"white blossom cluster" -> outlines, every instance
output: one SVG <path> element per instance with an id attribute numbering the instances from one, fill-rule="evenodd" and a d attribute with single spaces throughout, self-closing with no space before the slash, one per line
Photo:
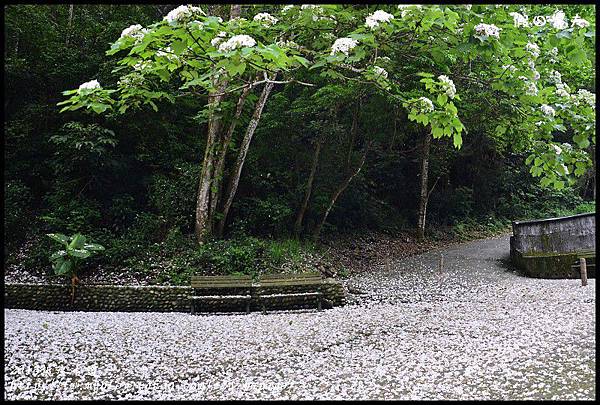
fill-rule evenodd
<path id="1" fill-rule="evenodd" d="M 123 87 L 138 87 L 142 85 L 144 81 L 144 79 L 143 75 L 136 72 L 137 73 L 132 73 L 121 77 L 118 82 L 118 86 Z"/>
<path id="2" fill-rule="evenodd" d="M 386 70 L 381 67 L 375 65 L 373 68 L 374 71 L 377 76 L 382 76 L 382 77 L 387 79 L 388 77 L 388 73 Z"/>
<path id="3" fill-rule="evenodd" d="M 595 109 L 596 101 L 596 97 L 595 93 L 593 93 L 587 90 L 583 89 L 579 89 L 576 94 L 573 95 L 573 98 L 576 104 L 582 104 L 580 103 L 586 104 Z"/>
<path id="4" fill-rule="evenodd" d="M 366 17 L 366 20 L 365 24 L 368 28 L 373 29 L 379 26 L 381 22 L 388 22 L 394 18 L 393 15 L 382 10 L 376 10 L 375 12 Z"/>
<path id="5" fill-rule="evenodd" d="M 556 154 L 559 155 L 562 153 L 562 148 L 559 146 L 555 144 L 550 144 L 550 146 L 554 149 Z"/>
<path id="6" fill-rule="evenodd" d="M 513 17 L 514 21 L 514 26 L 518 28 L 521 27 L 528 27 L 530 26 L 527 15 L 516 12 L 512 12 L 508 14 Z"/>
<path id="7" fill-rule="evenodd" d="M 580 28 L 584 28 L 589 26 L 590 24 L 588 21 L 582 18 L 578 15 L 577 15 L 573 18 L 572 22 L 572 26 L 574 27 L 576 26 Z"/>
<path id="8" fill-rule="evenodd" d="M 80 85 L 78 89 L 78 91 L 85 90 L 89 90 L 100 89 L 101 87 L 100 83 L 96 80 L 91 80 Z"/>
<path id="9" fill-rule="evenodd" d="M 546 104 L 542 104 L 540 107 L 540 109 L 545 116 L 554 117 L 555 115 L 555 109 L 550 106 Z"/>
<path id="10" fill-rule="evenodd" d="M 264 13 L 259 13 L 254 16 L 253 20 L 261 22 L 267 25 L 273 25 L 277 23 L 278 21 L 279 20 L 268 13 Z"/>
<path id="11" fill-rule="evenodd" d="M 200 14 L 205 15 L 201 8 L 196 6 L 182 5 L 170 11 L 163 19 L 164 20 L 170 23 L 175 22 L 179 22 L 187 18 L 188 18 L 197 13 Z"/>
<path id="12" fill-rule="evenodd" d="M 474 27 L 476 33 L 480 36 L 492 37 L 499 38 L 500 32 L 502 29 L 493 24 L 489 24 L 481 23 Z"/>
<path id="13" fill-rule="evenodd" d="M 425 97 L 421 97 L 418 99 L 419 103 L 420 111 L 424 113 L 432 112 L 435 108 L 433 103 L 429 98 Z"/>
<path id="14" fill-rule="evenodd" d="M 555 88 L 556 86 L 556 95 L 559 97 L 566 97 L 570 96 L 570 90 L 569 86 L 561 81 L 561 82 L 556 83 Z"/>
<path id="15" fill-rule="evenodd" d="M 558 49 L 557 47 L 553 47 L 549 52 L 549 62 L 554 64 L 558 62 L 557 56 L 558 58 Z"/>
<path id="16" fill-rule="evenodd" d="M 156 54 L 157 57 L 164 57 L 168 59 L 170 61 L 176 61 L 180 58 L 176 55 L 175 56 L 173 49 L 169 46 L 167 47 L 157 51 Z"/>
<path id="17" fill-rule="evenodd" d="M 537 96 L 538 94 L 538 89 L 536 84 L 534 81 L 530 81 L 527 77 L 523 76 L 519 76 L 519 79 L 524 81 L 525 87 L 525 94 L 531 96 Z"/>
<path id="18" fill-rule="evenodd" d="M 143 28 L 140 24 L 135 24 L 123 30 L 120 36 L 120 38 L 128 37 L 132 37 L 136 39 L 142 39 L 145 34 L 148 30 Z"/>
<path id="19" fill-rule="evenodd" d="M 423 6 L 419 5 L 403 4 L 399 4 L 398 7 L 401 11 L 401 17 L 403 18 L 409 13 L 416 10 L 421 10 Z"/>
<path id="20" fill-rule="evenodd" d="M 226 52 L 234 50 L 239 48 L 246 47 L 255 47 L 256 43 L 255 39 L 248 35 L 243 34 L 241 35 L 237 35 L 220 44 L 218 49 L 222 52 Z"/>
<path id="21" fill-rule="evenodd" d="M 293 8 L 294 8 L 294 5 L 285 5 L 282 9 L 281 11 L 284 15 L 286 13 Z"/>
<path id="22" fill-rule="evenodd" d="M 227 33 L 223 31 L 220 31 L 217 35 L 216 37 L 211 40 L 211 45 L 215 47 L 216 47 L 224 40 L 227 35 Z"/>
<path id="23" fill-rule="evenodd" d="M 334 55 L 340 52 L 348 56 L 350 50 L 358 45 L 358 41 L 351 38 L 345 37 L 343 38 L 339 38 L 334 42 L 332 46 L 331 55 Z"/>
<path id="24" fill-rule="evenodd" d="M 516 71 L 516 67 L 514 65 L 510 64 L 508 65 L 502 65 L 501 68 L 502 70 L 506 70 L 512 73 L 514 73 Z"/>
<path id="25" fill-rule="evenodd" d="M 540 53 L 540 49 L 538 45 L 536 43 L 528 42 L 525 47 L 525 50 L 531 54 L 534 58 L 537 58 L 538 57 Z"/>
<path id="26" fill-rule="evenodd" d="M 448 76 L 444 75 L 439 75 L 438 79 L 442 84 L 442 88 L 446 94 L 450 99 L 454 98 L 456 94 L 456 90 L 455 86 L 453 82 Z"/>
<path id="27" fill-rule="evenodd" d="M 321 6 L 313 4 L 304 4 L 300 6 L 302 10 L 312 10 L 316 12 L 322 12 L 323 10 L 323 8 Z"/>
<path id="28" fill-rule="evenodd" d="M 133 69 L 137 71 L 143 71 L 148 69 L 152 67 L 152 62 L 148 60 L 144 60 L 144 61 L 137 62 L 137 63 L 133 65 Z"/>
<path id="29" fill-rule="evenodd" d="M 299 49 L 300 47 L 297 43 L 291 40 L 285 40 L 287 41 L 280 40 L 275 43 L 280 47 L 283 48 Z"/>

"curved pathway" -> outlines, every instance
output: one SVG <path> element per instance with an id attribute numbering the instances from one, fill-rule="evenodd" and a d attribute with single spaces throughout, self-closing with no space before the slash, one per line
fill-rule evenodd
<path id="1" fill-rule="evenodd" d="M 349 306 L 318 312 L 284 312 L 268 314 L 192 316 L 178 313 L 64 313 L 5 309 L 5 399 L 425 399 L 595 399 L 595 279 L 582 288 L 579 280 L 544 280 L 524 278 L 507 268 L 508 236 L 465 243 L 407 258 L 345 281 L 352 291 L 364 292 L 351 296 Z M 438 254 L 444 254 L 444 268 L 439 273 Z"/>

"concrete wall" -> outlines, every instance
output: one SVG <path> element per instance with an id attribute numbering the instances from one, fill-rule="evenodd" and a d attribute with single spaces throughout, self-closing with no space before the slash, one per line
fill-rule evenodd
<path id="1" fill-rule="evenodd" d="M 549 253 L 552 252 L 560 253 L 573 251 L 583 249 L 595 249 L 595 213 L 590 213 L 558 218 L 539 220 L 513 222 L 513 235 L 511 238 L 511 251 L 516 250 L 524 254 L 539 252 Z"/>
<path id="2" fill-rule="evenodd" d="M 70 303 L 71 287 L 67 285 L 27 284 L 14 283 L 5 285 L 4 302 L 5 308 L 14 308 L 57 311 L 111 311 L 134 312 L 190 312 L 190 302 L 189 297 L 192 293 L 192 288 L 187 286 L 126 286 L 104 285 L 81 285 L 76 288 L 74 303 Z M 332 279 L 326 279 L 321 288 L 325 301 L 324 308 L 345 305 L 346 301 L 343 286 L 338 282 Z M 266 309 L 287 309 L 316 308 L 315 301 L 301 297 L 282 299 L 269 305 Z M 245 308 L 243 303 L 231 300 L 215 301 L 204 305 L 203 310 L 208 312 L 215 311 L 241 311 Z M 305 285 L 296 287 L 282 287 L 264 288 L 266 293 L 301 292 L 305 291 Z M 260 310 L 257 300 L 254 297 L 251 302 L 251 311 Z M 256 285 L 252 290 L 253 296 L 256 291 Z"/>
<path id="3" fill-rule="evenodd" d="M 513 222 L 513 234 L 510 239 L 510 252 L 512 262 L 528 276 L 544 278 L 575 278 L 580 276 L 578 269 L 574 269 L 570 266 L 577 260 L 578 254 L 567 254 L 581 250 L 595 250 L 595 213 L 590 213 L 565 217 L 528 221 Z M 595 267 L 589 267 L 587 275 L 591 278 L 595 277 Z M 589 261 L 595 265 L 595 259 Z"/>

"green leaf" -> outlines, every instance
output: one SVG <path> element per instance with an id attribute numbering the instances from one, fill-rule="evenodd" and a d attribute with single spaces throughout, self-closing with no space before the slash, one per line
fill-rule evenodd
<path id="1" fill-rule="evenodd" d="M 87 258 L 91 256 L 91 253 L 88 251 L 84 249 L 69 249 L 68 251 L 69 255 L 74 256 L 80 258 Z"/>
<path id="2" fill-rule="evenodd" d="M 458 149 L 460 149 L 462 145 L 462 135 L 461 137 L 460 133 L 455 133 L 453 137 L 453 142 L 454 146 Z"/>
<path id="3" fill-rule="evenodd" d="M 64 244 L 67 245 L 69 241 L 69 239 L 66 235 L 58 233 L 54 233 L 50 234 L 47 234 L 47 236 L 54 240 Z"/>
<path id="4" fill-rule="evenodd" d="M 78 233 L 73 236 L 71 241 L 68 246 L 69 249 L 77 249 L 81 248 L 85 244 L 86 238 L 82 234 Z"/>
<path id="5" fill-rule="evenodd" d="M 537 166 L 533 166 L 532 168 L 531 166 L 530 173 L 531 173 L 533 177 L 537 177 L 541 175 L 543 171 L 541 167 Z"/>
<path id="6" fill-rule="evenodd" d="M 50 261 L 55 261 L 60 258 L 64 257 L 68 254 L 67 253 L 65 250 L 61 250 L 56 252 L 50 256 Z"/>
<path id="7" fill-rule="evenodd" d="M 170 75 L 167 69 L 160 69 L 156 71 L 157 75 L 164 81 L 168 81 L 170 77 Z"/>
<path id="8" fill-rule="evenodd" d="M 174 41 L 171 45 L 171 49 L 172 48 L 175 54 L 179 56 L 187 47 L 187 43 L 181 40 L 176 40 L 178 41 Z"/>
<path id="9" fill-rule="evenodd" d="M 61 262 L 61 263 L 54 267 L 54 270 L 55 274 L 60 275 L 64 275 L 69 273 L 73 267 L 73 264 L 71 260 L 66 260 Z"/>
<path id="10" fill-rule="evenodd" d="M 92 103 L 90 106 L 94 112 L 98 113 L 98 114 L 102 113 L 108 109 L 109 105 L 101 103 Z"/>
<path id="11" fill-rule="evenodd" d="M 84 249 L 90 250 L 93 251 L 101 251 L 105 250 L 105 247 L 99 244 L 95 244 L 92 243 L 88 244 L 84 244 Z"/>
<path id="12" fill-rule="evenodd" d="M 443 128 L 439 127 L 435 127 L 434 129 L 433 127 L 432 133 L 433 137 L 437 139 L 437 138 L 441 138 L 443 135 Z"/>
<path id="13" fill-rule="evenodd" d="M 445 93 L 437 95 L 437 99 L 438 103 L 442 106 L 445 105 L 448 99 L 448 97 Z"/>

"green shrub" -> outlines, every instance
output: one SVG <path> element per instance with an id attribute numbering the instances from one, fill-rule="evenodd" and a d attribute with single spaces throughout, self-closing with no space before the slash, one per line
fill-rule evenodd
<path id="1" fill-rule="evenodd" d="M 199 165 L 192 163 L 182 163 L 176 166 L 176 173 L 169 175 L 160 174 L 153 176 L 149 190 L 149 199 L 150 203 L 165 220 L 169 228 L 177 226 L 186 231 L 191 231 L 193 226 L 196 200 L 196 193 L 199 176 Z"/>
<path id="2" fill-rule="evenodd" d="M 63 188 L 59 188 L 58 190 L 47 195 L 45 199 L 48 204 L 49 210 L 39 218 L 46 222 L 51 229 L 64 229 L 72 233 L 80 232 L 89 233 L 98 228 L 103 217 L 101 210 L 101 205 L 96 201 L 82 196 L 76 197 L 72 197 L 70 193 Z"/>
<path id="3" fill-rule="evenodd" d="M 4 211 L 5 215 L 4 220 L 5 244 L 12 244 L 23 239 L 27 232 L 31 221 L 29 213 L 30 205 L 32 201 L 32 194 L 30 189 L 25 184 L 18 180 L 12 180 L 6 182 L 4 186 Z"/>
<path id="4" fill-rule="evenodd" d="M 241 229 L 256 235 L 281 235 L 286 232 L 288 224 L 292 224 L 292 217 L 294 212 L 286 200 L 279 196 L 270 195 L 265 198 L 249 198 L 241 199 L 237 205 L 238 217 L 243 219 L 243 223 L 239 223 L 235 224 L 234 228 Z"/>
<path id="5" fill-rule="evenodd" d="M 124 234 L 116 238 L 108 245 L 105 257 L 111 264 L 118 265 L 129 259 L 134 259 L 142 254 L 151 244 L 163 241 L 167 228 L 166 222 L 162 216 L 146 212 L 141 212 L 136 215 L 132 225 L 127 230 Z"/>

